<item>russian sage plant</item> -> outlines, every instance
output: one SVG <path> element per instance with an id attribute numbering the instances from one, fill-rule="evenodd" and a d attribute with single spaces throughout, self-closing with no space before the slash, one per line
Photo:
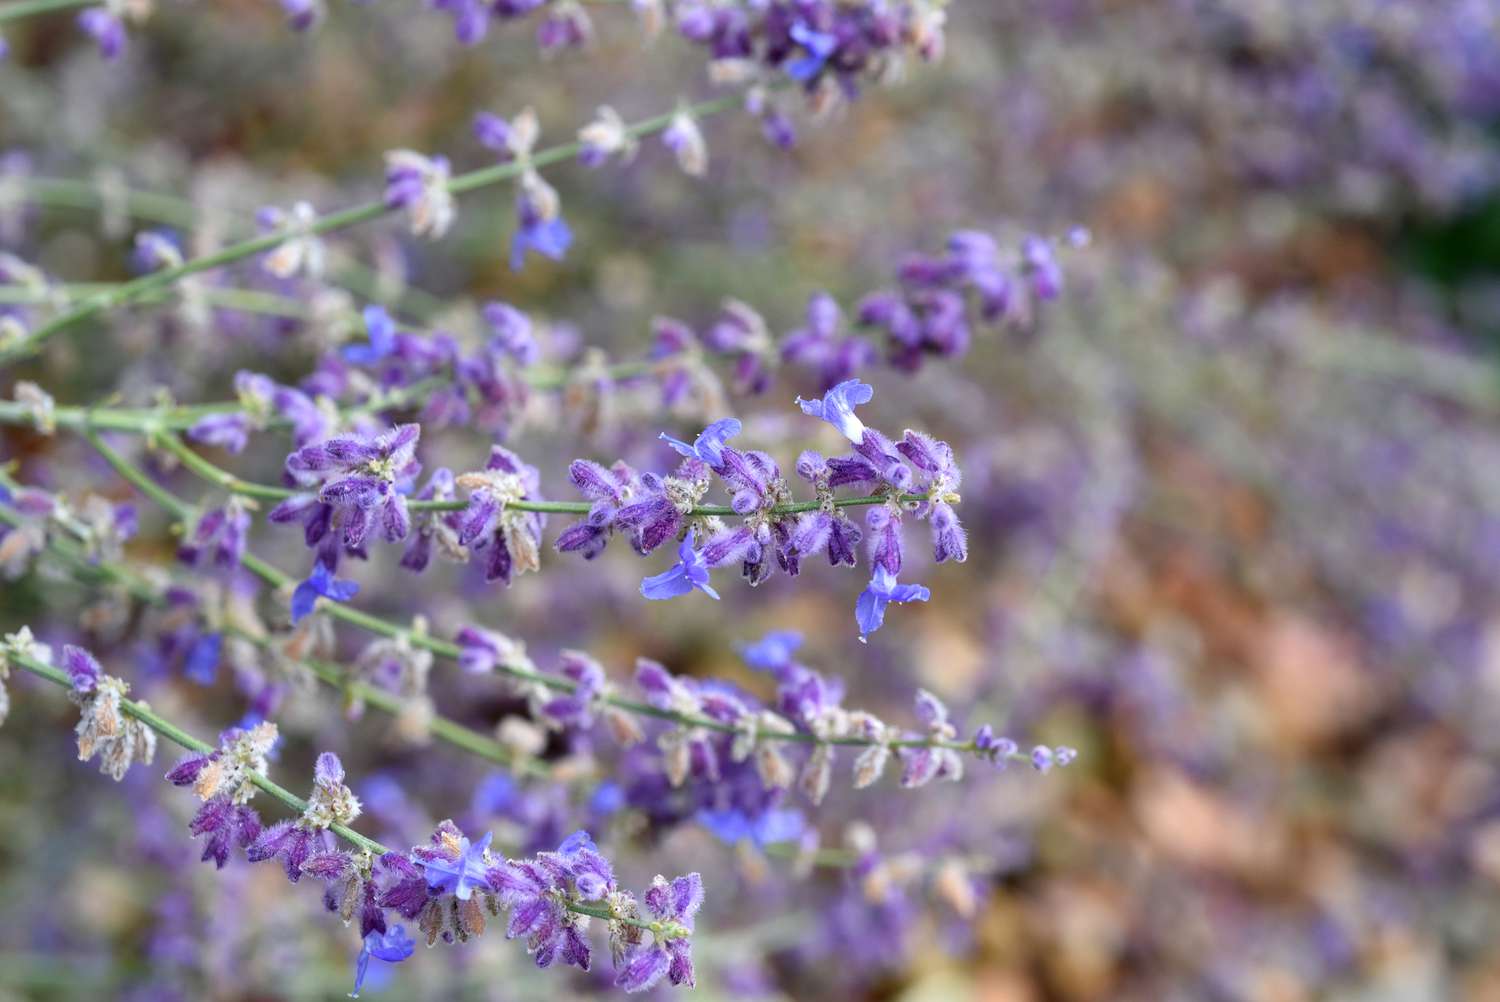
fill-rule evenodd
<path id="1" fill-rule="evenodd" d="M 526 0 L 433 0 L 392 17 L 358 3 L 282 0 L 288 46 L 317 47 L 332 19 L 351 37 L 448 18 L 456 45 L 505 47 L 506 22 L 525 22 L 543 53 L 590 49 L 614 32 L 696 51 L 718 96 L 674 100 L 634 120 L 611 108 L 474 106 L 447 148 L 388 147 L 339 198 L 325 185 L 274 184 L 244 215 L 201 215 L 190 202 L 132 191 L 110 172 L 72 189 L 97 210 L 125 281 L 89 284 L 59 272 L 46 244 L 50 184 L 18 150 L 1 167 L 0 354 L 7 391 L 0 422 L 47 445 L 35 458 L 17 450 L 0 476 L 0 567 L 7 582 L 68 580 L 93 597 L 81 622 L 42 609 L 0 642 L 0 715 L 49 696 L 16 683 L 22 673 L 56 684 L 78 708 L 77 756 L 151 801 L 138 775 L 184 789 L 169 805 L 217 872 L 272 861 L 343 924 L 353 994 L 388 978 L 421 944 L 465 946 L 496 922 L 542 967 L 576 967 L 628 992 L 696 984 L 694 939 L 730 918 L 750 861 L 793 894 L 819 868 L 839 874 L 829 901 L 844 932 L 909 923 L 924 890 L 967 920 L 1001 863 L 949 838 L 878 848 L 873 792 L 882 783 L 915 792 L 1016 764 L 1042 775 L 1075 759 L 1074 749 L 1007 737 L 892 669 L 915 606 L 945 603 L 937 570 L 995 542 L 963 512 L 963 454 L 916 416 L 907 381 L 928 362 L 958 367 L 979 339 L 1031 332 L 1064 291 L 1065 266 L 1089 235 L 961 231 L 892 262 L 892 282 L 841 303 L 833 294 L 754 306 L 732 286 L 695 322 L 657 313 L 635 355 L 612 359 L 579 328 L 521 304 L 536 268 L 566 275 L 596 238 L 585 193 L 605 171 L 638 177 L 673 169 L 699 185 L 744 142 L 793 151 L 800 128 L 846 129 L 838 113 L 942 59 L 949 10 L 944 0 Z M 114 74 L 155 58 L 155 32 L 189 31 L 208 12 L 127 0 L 20 0 L 0 7 L 0 24 L 15 38 L 52 12 L 68 10 Z M 465 240 L 497 241 L 501 298 L 452 302 L 398 281 L 382 258 Z M 841 610 L 817 623 L 811 648 L 853 651 L 833 674 L 802 663 L 803 630 L 751 631 L 764 585 Z M 126 327 L 161 320 L 163 380 L 98 386 L 97 362 L 139 350 Z M 497 186 L 508 207 L 503 239 L 468 212 L 472 195 Z M 680 621 L 710 653 L 688 673 L 668 666 L 685 656 Z M 390 761 L 366 747 L 368 710 L 381 715 Z M 636 622 L 628 640 L 582 649 L 612 621 Z M 409 806 L 416 793 L 455 800 L 437 821 Z M 748 139 L 709 121 L 729 112 L 754 121 Z M 790 307 L 802 321 L 779 335 L 765 316 Z M 705 833 L 690 869 L 674 841 Z M 233 706 L 203 740 L 186 729 Z M 393 219 L 379 245 L 357 231 Z"/>

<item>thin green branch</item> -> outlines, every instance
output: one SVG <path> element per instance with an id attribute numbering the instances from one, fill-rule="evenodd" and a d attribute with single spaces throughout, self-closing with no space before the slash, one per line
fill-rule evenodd
<path id="1" fill-rule="evenodd" d="M 36 353 L 48 338 L 112 309 L 129 304 L 190 276 L 215 269 L 273 250 L 284 242 L 305 235 L 323 235 L 374 220 L 396 211 L 380 199 L 320 217 L 303 231 L 270 233 L 247 239 L 220 250 L 137 278 L 88 300 L 26 334 L 0 354 L 0 366 Z M 538 152 L 526 160 L 497 164 L 460 175 L 447 182 L 447 190 L 455 196 L 519 177 L 527 168 L 541 169 L 576 157 L 582 145 L 576 140 Z M 736 94 L 694 104 L 685 109 L 694 117 L 706 117 L 739 106 L 744 98 Z M 629 137 L 638 139 L 667 128 L 678 114 L 675 110 L 636 123 L 626 130 Z"/>
<path id="2" fill-rule="evenodd" d="M 15 0 L 0 7 L 0 23 L 45 13 L 95 5 L 99 0 Z"/>

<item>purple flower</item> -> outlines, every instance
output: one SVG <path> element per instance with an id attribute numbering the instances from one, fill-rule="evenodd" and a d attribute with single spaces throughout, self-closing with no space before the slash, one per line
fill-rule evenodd
<path id="1" fill-rule="evenodd" d="M 528 252 L 535 252 L 556 261 L 562 260 L 572 242 L 572 232 L 561 215 L 558 194 L 535 170 L 528 170 L 522 177 L 516 201 L 518 228 L 512 238 L 510 264 L 513 271 L 521 271 Z"/>
<path id="2" fill-rule="evenodd" d="M 572 241 L 572 233 L 565 220 L 560 215 L 549 219 L 523 212 L 520 216 L 519 226 L 512 238 L 510 263 L 513 271 L 522 271 L 526 255 L 532 251 L 556 261 L 563 259 Z"/>
<path id="3" fill-rule="evenodd" d="M 710 424 L 690 445 L 665 433 L 660 434 L 659 438 L 684 457 L 696 458 L 717 471 L 723 467 L 725 443 L 740 433 L 742 426 L 739 420 L 732 418 L 725 418 Z"/>
<path id="4" fill-rule="evenodd" d="M 317 831 L 298 824 L 295 820 L 287 819 L 264 829 L 247 848 L 247 858 L 251 863 L 277 858 L 281 859 L 288 879 L 295 884 L 300 880 L 304 865 L 315 852 L 329 852 L 333 850 L 332 838 L 325 831 Z"/>
<path id="5" fill-rule="evenodd" d="M 94 39 L 103 58 L 112 61 L 117 59 L 123 52 L 126 42 L 126 35 L 123 22 L 105 6 L 88 8 L 78 15 L 77 22 L 79 28 Z"/>
<path id="6" fill-rule="evenodd" d="M 805 642 L 802 633 L 795 631 L 772 631 L 758 641 L 743 645 L 740 650 L 741 657 L 750 667 L 764 671 L 775 671 L 792 663 L 796 650 Z"/>
<path id="7" fill-rule="evenodd" d="M 525 313 L 507 303 L 491 302 L 484 305 L 482 312 L 484 320 L 494 333 L 490 343 L 492 348 L 510 356 L 521 366 L 534 365 L 540 356 L 540 348 L 535 337 L 531 320 Z"/>
<path id="8" fill-rule="evenodd" d="M 385 153 L 386 167 L 385 205 L 393 209 L 406 209 L 413 235 L 442 238 L 455 218 L 454 198 L 448 189 L 450 162 L 443 156 L 430 157 L 410 150 L 396 150 Z"/>
<path id="9" fill-rule="evenodd" d="M 396 326 L 387 310 L 377 305 L 370 305 L 363 310 L 363 317 L 369 341 L 368 345 L 348 345 L 343 348 L 342 355 L 349 362 L 360 365 L 371 365 L 390 355 L 396 349 Z"/>
<path id="10" fill-rule="evenodd" d="M 805 55 L 786 64 L 785 70 L 792 79 L 806 83 L 817 77 L 839 45 L 838 37 L 832 34 L 816 31 L 800 21 L 790 29 L 790 37 L 805 49 Z"/>
<path id="11" fill-rule="evenodd" d="M 838 384 L 826 392 L 821 400 L 805 400 L 798 396 L 795 401 L 805 414 L 826 420 L 857 446 L 863 442 L 866 429 L 864 423 L 853 413 L 856 407 L 870 402 L 873 397 L 873 387 L 856 379 L 852 379 Z"/>
<path id="12" fill-rule="evenodd" d="M 201 685 L 208 686 L 213 684 L 221 657 L 223 642 L 223 633 L 202 633 L 193 644 L 186 658 L 183 671 L 185 677 Z"/>
<path id="13" fill-rule="evenodd" d="M 187 429 L 186 434 L 189 439 L 200 444 L 217 446 L 235 454 L 242 452 L 248 443 L 250 420 L 247 414 L 233 412 L 205 415 Z"/>
<path id="14" fill-rule="evenodd" d="M 317 501 L 335 510 L 342 518 L 344 547 L 357 551 L 374 525 L 378 524 L 383 538 L 392 543 L 406 538 L 411 524 L 403 489 L 421 469 L 414 452 L 422 430 L 415 424 L 402 424 L 377 437 L 341 436 L 300 448 L 289 456 L 285 465 L 287 475 L 296 482 L 310 486 L 318 483 Z M 282 503 L 267 516 L 273 523 L 293 520 L 308 511 L 308 498 L 300 495 Z M 309 545 L 315 545 L 327 530 L 325 525 L 313 536 L 313 520 L 319 513 L 314 509 L 306 514 Z"/>
<path id="15" fill-rule="evenodd" d="M 694 817 L 703 827 L 726 844 L 734 846 L 749 842 L 758 847 L 798 841 L 807 829 L 805 815 L 798 809 L 771 809 L 754 816 L 739 808 L 728 808 L 721 810 L 700 809 Z"/>
<path id="16" fill-rule="evenodd" d="M 201 566 L 208 557 L 216 567 L 227 568 L 236 567 L 245 550 L 250 523 L 250 515 L 238 501 L 232 500 L 223 507 L 208 510 L 200 518 L 191 536 L 178 547 L 177 558 L 190 566 Z"/>
<path id="17" fill-rule="evenodd" d="M 334 578 L 327 566 L 321 560 L 316 562 L 309 577 L 298 585 L 294 591 L 290 605 L 292 622 L 296 623 L 313 611 L 320 596 L 338 602 L 347 602 L 359 592 L 359 586 L 356 582 Z"/>
<path id="18" fill-rule="evenodd" d="M 257 812 L 247 805 L 236 805 L 229 795 L 221 794 L 204 802 L 190 823 L 189 830 L 193 836 L 206 836 L 201 861 L 213 860 L 219 870 L 226 865 L 232 846 L 237 845 L 243 849 L 249 848 L 260 834 L 261 826 Z"/>
<path id="19" fill-rule="evenodd" d="M 325 13 L 322 0 L 281 0 L 281 5 L 289 26 L 295 31 L 303 32 L 312 28 L 321 20 Z"/>
<path id="20" fill-rule="evenodd" d="M 670 569 L 657 575 L 647 577 L 642 581 L 641 592 L 644 597 L 653 600 L 664 600 L 689 593 L 695 589 L 700 590 L 717 601 L 721 597 L 709 584 L 708 566 L 703 557 L 695 548 L 694 532 L 689 529 L 678 549 L 678 562 Z"/>
<path id="21" fill-rule="evenodd" d="M 672 984 L 693 987 L 695 982 L 690 935 L 679 935 L 668 938 L 657 937 L 650 946 L 638 949 L 626 962 L 617 975 L 615 984 L 629 993 L 650 989 L 665 975 Z M 691 933 L 694 917 L 702 904 L 704 893 L 701 874 L 694 873 L 668 881 L 659 875 L 643 896 L 647 909 L 659 922 L 676 924 L 682 932 Z"/>
<path id="22" fill-rule="evenodd" d="M 511 451 L 497 445 L 492 447 L 490 458 L 484 471 L 463 474 L 457 478 L 458 485 L 471 491 L 470 501 L 459 523 L 458 543 L 478 550 L 488 548 L 485 576 L 487 581 L 503 580 L 508 586 L 514 575 L 539 569 L 541 537 L 546 518 L 541 514 L 510 507 L 514 502 L 536 498 L 539 492 L 539 475 L 537 470 Z"/>
<path id="23" fill-rule="evenodd" d="M 433 853 L 423 859 L 422 863 L 429 889 L 443 893 L 452 893 L 461 901 L 468 901 L 476 888 L 484 889 L 488 887 L 487 870 L 489 865 L 485 858 L 494 834 L 487 832 L 477 844 L 472 844 L 466 836 L 458 840 L 456 859 Z"/>
<path id="24" fill-rule="evenodd" d="M 355 984 L 350 997 L 358 998 L 372 958 L 389 963 L 398 963 L 410 957 L 414 951 L 415 943 L 406 933 L 403 925 L 397 923 L 384 933 L 372 930 L 364 936 L 362 948 L 356 962 Z"/>
<path id="25" fill-rule="evenodd" d="M 881 565 L 877 564 L 869 584 L 857 600 L 855 615 L 862 641 L 881 627 L 887 605 L 892 602 L 903 603 L 918 601 L 925 602 L 930 599 L 930 590 L 924 586 L 912 584 L 903 585 L 898 583 L 894 574 Z"/>
<path id="26" fill-rule="evenodd" d="M 640 488 L 640 477 L 634 469 L 624 462 L 618 462 L 609 468 L 584 460 L 574 460 L 569 466 L 569 478 L 583 496 L 593 502 L 586 518 L 567 528 L 558 538 L 555 545 L 560 552 L 579 552 L 586 559 L 592 559 L 603 551 L 626 500 Z M 671 515 L 681 518 L 675 507 L 666 502 Z M 652 516 L 661 514 L 653 511 Z"/>

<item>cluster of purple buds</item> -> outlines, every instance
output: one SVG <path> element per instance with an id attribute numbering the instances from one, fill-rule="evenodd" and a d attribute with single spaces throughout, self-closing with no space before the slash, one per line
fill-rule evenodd
<path id="1" fill-rule="evenodd" d="M 333 851 L 336 847 L 329 829 L 335 825 L 348 825 L 361 814 L 361 804 L 344 782 L 345 774 L 342 764 L 336 755 L 326 752 L 319 755 L 315 764 L 315 786 L 301 817 L 282 821 L 265 828 L 247 849 L 247 857 L 252 863 L 276 858 L 281 860 L 289 881 L 299 882 L 303 867 L 314 853 Z"/>
<path id="2" fill-rule="evenodd" d="M 709 582 L 709 568 L 737 564 L 751 585 L 762 583 L 777 568 L 796 576 L 804 559 L 824 552 L 832 565 L 857 565 L 856 547 L 865 536 L 834 502 L 835 488 L 863 484 L 873 502 L 866 517 L 872 579 L 858 606 L 857 617 L 862 636 L 878 630 L 889 602 L 927 601 L 927 589 L 895 581 L 902 568 L 902 523 L 907 514 L 930 521 L 936 561 L 963 561 L 967 555 L 965 536 L 953 509 L 961 476 L 950 446 L 912 430 L 897 444 L 864 424 L 854 410 L 872 399 L 872 387 L 852 379 L 829 390 L 820 400 L 797 400 L 804 413 L 828 420 L 855 446 L 850 456 L 829 458 L 807 451 L 798 458 L 797 473 L 813 485 L 820 506 L 812 512 L 785 512 L 793 498 L 776 462 L 765 452 L 740 450 L 727 444 L 742 431 L 736 419 L 715 421 L 690 443 L 663 434 L 661 438 L 684 459 L 672 474 L 639 473 L 622 462 L 608 469 L 588 461 L 575 461 L 569 472 L 575 485 L 593 504 L 587 517 L 561 533 L 558 550 L 596 557 L 616 530 L 627 534 L 635 551 L 646 555 L 670 539 L 678 539 L 677 560 L 671 569 L 643 580 L 642 591 L 647 598 L 666 599 L 698 590 L 717 598 Z M 741 521 L 730 527 L 719 516 L 693 514 L 716 479 L 729 496 L 729 508 Z"/>
<path id="3" fill-rule="evenodd" d="M 265 428 L 272 419 L 284 420 L 291 425 L 294 441 L 299 447 L 325 437 L 330 429 L 331 418 L 306 392 L 279 384 L 265 375 L 242 370 L 235 375 L 234 384 L 239 405 L 237 410 L 205 415 L 188 428 L 187 435 L 194 442 L 223 448 L 233 453 L 243 452 L 251 433 Z"/>
<path id="4" fill-rule="evenodd" d="M 307 545 L 316 548 L 319 561 L 331 571 L 336 569 L 341 550 L 363 557 L 365 540 L 375 530 L 388 542 L 402 542 L 411 530 L 406 495 L 421 467 L 414 454 L 421 430 L 417 424 L 402 424 L 379 436 L 344 435 L 301 447 L 286 459 L 285 480 L 302 491 L 276 506 L 267 517 L 274 523 L 302 522 Z"/>
<path id="5" fill-rule="evenodd" d="M 450 821 L 440 823 L 427 844 L 414 847 L 408 854 L 389 852 L 380 857 L 362 880 L 381 909 L 390 909 L 416 924 L 427 944 L 465 942 L 484 933 L 490 918 L 506 917 L 506 938 L 523 938 L 537 966 L 545 968 L 557 962 L 589 971 L 593 952 L 586 935 L 591 917 L 605 920 L 619 986 L 633 992 L 649 988 L 665 977 L 675 984 L 694 984 L 691 948 L 692 920 L 702 901 L 702 880 L 696 873 L 670 882 L 659 876 L 644 896 L 644 911 L 633 895 L 619 888 L 611 865 L 584 830 L 565 838 L 555 851 L 543 851 L 530 858 L 507 859 L 491 851 L 491 833 L 474 843 Z M 341 859 L 317 859 L 308 867 L 343 881 L 360 866 L 357 858 L 344 852 Z M 384 918 L 362 935 L 384 931 Z"/>
<path id="6" fill-rule="evenodd" d="M 923 60 L 937 60 L 943 53 L 944 12 L 941 4 L 920 0 L 843 0 L 773 0 L 760 4 L 721 4 L 698 0 L 680 0 L 671 6 L 679 35 L 709 50 L 714 78 L 724 81 L 760 80 L 767 83 L 779 75 L 795 82 L 817 101 L 855 98 L 863 82 L 890 79 L 912 54 Z"/>
<path id="7" fill-rule="evenodd" d="M 211 752 L 190 754 L 170 771 L 166 778 L 172 785 L 189 787 L 204 802 L 188 826 L 192 835 L 205 838 L 202 861 L 213 860 L 217 868 L 225 867 L 233 845 L 247 850 L 261 834 L 262 828 L 258 813 L 248 805 L 256 790 L 255 780 L 265 775 L 268 757 L 279 738 L 275 723 L 263 722 L 248 729 L 232 728 L 221 734 L 218 748 Z"/>
<path id="8" fill-rule="evenodd" d="M 509 450 L 495 445 L 484 470 L 463 474 L 456 478 L 456 485 L 470 492 L 469 503 L 458 526 L 457 544 L 470 550 L 486 552 L 485 577 L 487 581 L 501 580 L 510 585 L 513 575 L 537 570 L 540 565 L 541 537 L 545 522 L 544 514 L 511 508 L 513 502 L 539 498 L 540 486 L 538 471 Z"/>
<path id="9" fill-rule="evenodd" d="M 899 288 L 872 293 L 857 306 L 857 323 L 887 334 L 889 362 L 900 369 L 915 370 L 927 354 L 956 358 L 966 353 L 972 340 L 971 300 L 978 317 L 985 323 L 1024 322 L 1034 316 L 1039 305 L 1061 296 L 1064 278 L 1056 256 L 1057 243 L 1033 234 L 1024 238 L 1013 261 L 1003 256 L 994 237 L 979 231 L 958 231 L 950 237 L 945 253 L 935 256 L 911 255 L 899 269 Z M 1088 232 L 1078 229 L 1064 239 L 1069 246 L 1080 247 L 1088 242 Z M 829 347 L 811 355 L 822 366 Z"/>

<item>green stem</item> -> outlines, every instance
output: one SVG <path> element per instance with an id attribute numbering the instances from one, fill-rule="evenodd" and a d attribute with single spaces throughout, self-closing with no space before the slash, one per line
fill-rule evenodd
<path id="1" fill-rule="evenodd" d="M 295 496 L 300 492 L 290 489 L 242 480 L 199 455 L 175 435 L 162 435 L 156 441 L 182 460 L 183 464 L 201 478 L 233 494 L 257 499 L 281 501 Z M 507 503 L 509 509 L 550 514 L 586 515 L 591 509 L 591 503 L 536 500 L 520 500 Z M 438 501 L 408 501 L 408 508 L 413 511 L 463 511 L 469 506 L 466 500 Z M 766 510 L 766 514 L 778 516 L 820 511 L 821 502 L 813 500 L 778 505 Z M 878 494 L 869 496 L 833 499 L 834 508 L 860 507 L 885 503 L 892 495 Z M 738 517 L 733 508 L 726 505 L 698 505 L 687 512 L 688 517 Z M 901 494 L 895 496 L 899 503 L 912 504 L 930 501 L 926 495 Z"/>
<path id="2" fill-rule="evenodd" d="M 49 12 L 94 5 L 99 0 L 16 0 L 0 7 L 0 23 Z"/>
<path id="3" fill-rule="evenodd" d="M 1 366 L 36 353 L 48 338 L 109 310 L 135 301 L 192 275 L 212 270 L 267 252 L 302 234 L 323 235 L 380 218 L 394 211 L 380 199 L 320 217 L 304 231 L 270 233 L 247 239 L 217 251 L 137 278 L 91 298 L 20 338 L 0 355 Z M 538 152 L 527 160 L 498 164 L 459 175 L 448 182 L 447 191 L 459 195 L 515 178 L 531 166 L 540 169 L 577 157 L 582 145 L 577 140 Z M 686 111 L 696 117 L 709 116 L 740 105 L 743 99 L 740 95 L 731 95 L 691 105 Z M 631 138 L 640 138 L 665 129 L 678 114 L 675 110 L 638 122 L 625 130 Z"/>

